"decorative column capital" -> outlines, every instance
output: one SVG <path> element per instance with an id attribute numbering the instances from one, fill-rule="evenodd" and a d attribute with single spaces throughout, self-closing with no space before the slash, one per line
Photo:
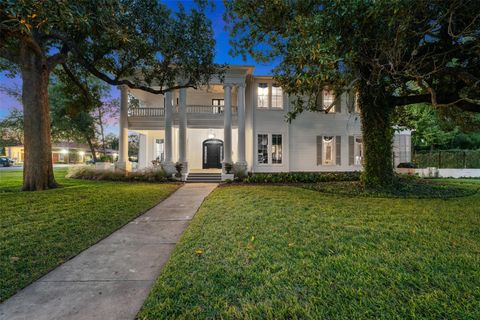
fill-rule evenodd
<path id="1" fill-rule="evenodd" d="M 240 82 L 242 83 L 238 83 L 236 84 L 238 88 L 245 88 L 246 84 L 245 82 Z"/>
<path id="2" fill-rule="evenodd" d="M 234 85 L 233 83 L 224 83 L 223 86 L 224 89 L 229 88 L 231 89 Z"/>
<path id="3" fill-rule="evenodd" d="M 127 90 L 127 93 L 129 89 L 128 85 L 118 85 L 117 88 L 122 91 L 125 90 Z"/>

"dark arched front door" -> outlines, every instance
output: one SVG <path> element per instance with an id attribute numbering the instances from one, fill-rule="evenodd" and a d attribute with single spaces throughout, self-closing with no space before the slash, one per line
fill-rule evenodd
<path id="1" fill-rule="evenodd" d="M 209 139 L 204 141 L 202 146 L 203 152 L 203 169 L 214 168 L 223 168 L 221 163 L 223 158 L 223 141 L 218 139 Z"/>

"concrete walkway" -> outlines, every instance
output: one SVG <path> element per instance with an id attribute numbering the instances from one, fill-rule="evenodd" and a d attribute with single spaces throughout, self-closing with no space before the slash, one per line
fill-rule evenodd
<path id="1" fill-rule="evenodd" d="M 173 248 L 206 196 L 215 188 L 216 184 L 186 184 L 158 205 L 101 241 L 57 268 L 21 291 L 0 305 L 0 319 L 4 320 L 24 319 L 35 320 L 50 319 L 134 319 Z"/>

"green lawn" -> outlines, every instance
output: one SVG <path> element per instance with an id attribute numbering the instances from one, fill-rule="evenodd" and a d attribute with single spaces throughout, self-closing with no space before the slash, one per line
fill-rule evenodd
<path id="1" fill-rule="evenodd" d="M 2 301 L 52 269 L 113 232 L 166 197 L 178 187 L 173 184 L 121 183 L 74 180 L 64 178 L 66 171 L 58 170 L 55 175 L 62 188 L 39 192 L 20 192 L 22 172 L 0 172 L 0 301 Z"/>
<path id="2" fill-rule="evenodd" d="M 236 319 L 480 319 L 480 196 L 478 192 L 474 195 L 446 200 L 358 197 L 329 194 L 288 186 L 233 186 L 218 188 L 207 198 L 179 243 L 140 312 L 139 319 L 204 319 L 211 318 Z M 480 188 L 480 180 L 467 180 L 453 184 L 474 188 Z"/>

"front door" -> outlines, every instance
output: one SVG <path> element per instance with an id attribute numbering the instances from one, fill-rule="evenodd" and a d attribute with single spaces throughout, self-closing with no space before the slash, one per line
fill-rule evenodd
<path id="1" fill-rule="evenodd" d="M 221 163 L 223 158 L 223 141 L 218 139 L 208 139 L 203 142 L 203 169 L 214 168 L 223 168 Z"/>

